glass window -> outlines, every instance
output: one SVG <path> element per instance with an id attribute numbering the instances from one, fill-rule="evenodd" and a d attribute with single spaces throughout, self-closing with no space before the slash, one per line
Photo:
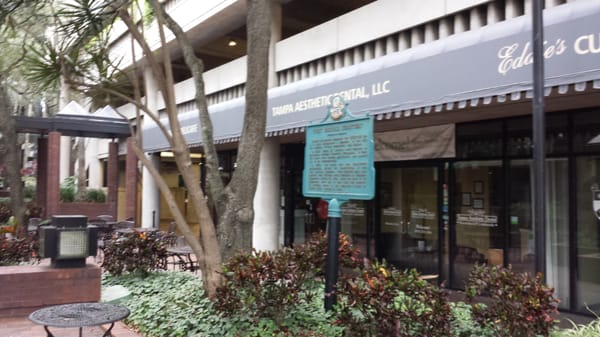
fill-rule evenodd
<path id="1" fill-rule="evenodd" d="M 521 160 L 514 160 L 510 162 L 509 180 L 510 184 L 509 211 L 509 238 L 508 263 L 512 265 L 515 271 L 535 273 L 535 247 L 533 217 L 533 197 L 534 193 L 533 189 L 532 172 L 533 168 L 531 159 L 523 159 Z"/>
<path id="2" fill-rule="evenodd" d="M 412 167 L 410 168 L 384 168 L 379 171 L 381 176 L 378 193 L 380 200 L 380 241 L 380 257 L 400 268 L 415 268 L 420 272 L 426 274 L 439 274 L 438 267 L 438 214 L 437 210 L 438 200 L 438 178 L 437 167 Z"/>
<path id="3" fill-rule="evenodd" d="M 374 246 L 373 241 L 369 244 L 368 239 L 373 236 L 368 235 L 367 212 L 367 201 L 354 200 L 353 201 L 349 201 L 343 204 L 341 208 L 341 231 L 351 237 L 353 245 L 358 248 L 362 257 L 373 257 L 371 253 Z"/>
<path id="4" fill-rule="evenodd" d="M 504 262 L 504 238 L 501 218 L 501 205 L 503 192 L 502 161 L 469 161 L 454 163 L 455 182 L 454 197 L 455 240 L 452 253 L 453 275 L 451 281 L 451 288 L 464 288 L 464 283 L 475 263 L 489 263 L 502 266 Z"/>
<path id="5" fill-rule="evenodd" d="M 574 115 L 574 151 L 577 153 L 596 153 L 600 152 L 600 113 L 597 111 L 586 111 Z"/>
<path id="6" fill-rule="evenodd" d="M 570 279 L 569 258 L 569 194 L 568 161 L 566 158 L 546 159 L 546 186 L 545 190 L 546 202 L 546 241 L 547 246 L 546 263 L 546 277 L 547 283 L 552 285 L 555 289 L 555 296 L 561 300 L 558 307 L 565 308 L 570 308 L 571 300 L 569 290 Z"/>
<path id="7" fill-rule="evenodd" d="M 502 121 L 489 121 L 487 122 L 482 122 L 463 124 L 458 125 L 456 129 L 457 139 L 457 158 L 496 158 L 502 156 Z"/>
<path id="8" fill-rule="evenodd" d="M 509 157 L 531 157 L 533 148 L 532 117 L 519 118 L 511 119 L 506 122 L 507 130 L 507 152 Z M 563 155 L 567 153 L 568 149 L 568 123 L 566 114 L 552 114 L 546 116 L 546 129 L 545 150 L 546 154 L 553 155 Z"/>
<path id="9" fill-rule="evenodd" d="M 586 306 L 597 312 L 600 311 L 600 156 L 587 156 L 577 158 L 576 162 L 577 170 L 577 259 L 578 268 L 577 280 L 577 310 L 587 312 Z"/>

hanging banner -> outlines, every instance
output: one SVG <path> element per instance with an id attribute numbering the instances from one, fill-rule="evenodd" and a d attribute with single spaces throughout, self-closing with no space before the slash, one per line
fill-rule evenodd
<path id="1" fill-rule="evenodd" d="M 379 133 L 374 135 L 375 150 L 374 161 L 387 161 L 410 160 L 440 158 L 450 158 L 455 157 L 455 124 L 444 125 Z"/>

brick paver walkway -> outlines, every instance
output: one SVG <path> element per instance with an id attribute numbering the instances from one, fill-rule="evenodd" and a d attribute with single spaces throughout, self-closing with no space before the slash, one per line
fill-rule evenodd
<path id="1" fill-rule="evenodd" d="M 39 337 L 46 336 L 43 326 L 37 325 L 29 321 L 27 317 L 13 317 L 9 318 L 0 318 L 0 336 L 5 337 Z M 130 329 L 121 322 L 117 322 L 111 332 L 114 337 L 141 337 L 143 336 Z M 79 336 L 79 328 L 49 328 L 49 330 L 57 336 L 66 337 L 75 337 Z M 83 336 L 102 336 L 109 325 L 103 325 L 105 326 L 91 327 L 83 327 Z"/>

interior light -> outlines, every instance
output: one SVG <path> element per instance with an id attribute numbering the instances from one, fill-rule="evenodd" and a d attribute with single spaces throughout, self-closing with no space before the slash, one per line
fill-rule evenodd
<path id="1" fill-rule="evenodd" d="M 164 152 L 160 152 L 160 157 L 163 158 L 172 158 L 174 157 L 174 153 L 170 151 L 162 151 Z M 190 158 L 195 159 L 203 158 L 203 154 L 201 153 L 190 153 Z"/>
<path id="2" fill-rule="evenodd" d="M 237 45 L 237 42 L 232 38 L 230 38 L 228 42 L 228 46 L 231 47 L 233 47 Z"/>

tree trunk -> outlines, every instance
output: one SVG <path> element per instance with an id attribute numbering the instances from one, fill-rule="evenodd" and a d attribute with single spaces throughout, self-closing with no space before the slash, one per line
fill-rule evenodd
<path id="1" fill-rule="evenodd" d="M 247 25 L 247 56 L 246 109 L 243 128 L 238 149 L 237 162 L 237 167 L 233 174 L 232 179 L 225 191 L 224 198 L 226 202 L 217 204 L 224 205 L 221 209 L 218 229 L 223 259 L 226 260 L 238 251 L 251 252 L 252 248 L 252 227 L 254 215 L 253 202 L 257 184 L 260 155 L 264 142 L 264 137 L 266 126 L 266 121 L 269 57 L 270 34 L 272 16 L 271 11 L 271 0 L 248 0 Z"/>
<path id="2" fill-rule="evenodd" d="M 0 76 L 0 131 L 1 135 L 0 140 L 0 155 L 3 159 L 4 169 L 4 176 L 10 189 L 10 204 L 12 213 L 19 226 L 25 227 L 23 193 L 23 189 L 20 171 L 21 165 L 19 146 L 15 120 L 11 114 L 12 109 L 6 89 L 3 76 Z M 24 230 L 19 232 L 25 232 Z"/>

